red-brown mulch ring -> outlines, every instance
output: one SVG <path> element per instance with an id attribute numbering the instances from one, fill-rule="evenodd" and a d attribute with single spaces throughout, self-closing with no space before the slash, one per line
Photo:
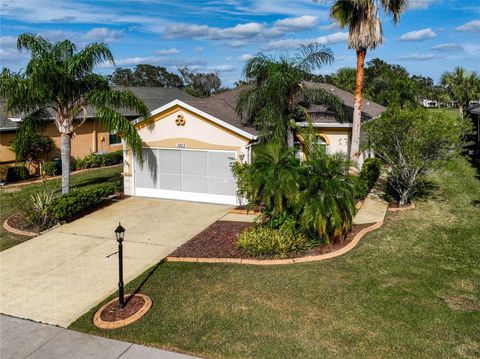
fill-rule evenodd
<path id="1" fill-rule="evenodd" d="M 237 249 L 235 244 L 241 232 L 254 225 L 251 223 L 228 221 L 217 221 L 200 233 L 174 251 L 169 257 L 188 258 L 234 258 L 249 259 L 258 258 Z M 292 253 L 282 258 L 297 258 L 307 256 L 312 256 L 324 254 L 336 251 L 349 244 L 354 237 L 363 229 L 373 224 L 363 224 L 361 225 L 354 225 L 344 240 L 337 243 L 325 244 L 306 250 Z M 276 259 L 280 257 L 268 256 L 270 257 L 261 257 L 261 259 Z"/>
<path id="2" fill-rule="evenodd" d="M 40 230 L 39 228 L 34 227 L 31 223 L 22 212 L 17 212 L 12 215 L 5 220 L 3 226 L 6 231 L 19 235 L 33 237 L 39 234 Z"/>
<path id="3" fill-rule="evenodd" d="M 415 209 L 415 203 L 413 203 L 413 202 L 403 206 L 400 206 L 398 202 L 390 202 L 388 206 L 388 211 L 393 212 L 400 212 L 408 210 Z"/>
<path id="4" fill-rule="evenodd" d="M 132 323 L 138 320 L 148 312 L 152 305 L 152 301 L 148 296 L 141 294 L 131 294 L 125 296 L 125 305 L 122 309 L 118 307 L 118 298 L 111 300 L 99 309 L 94 316 L 93 323 L 98 327 L 104 329 L 114 329 L 122 327 Z"/>

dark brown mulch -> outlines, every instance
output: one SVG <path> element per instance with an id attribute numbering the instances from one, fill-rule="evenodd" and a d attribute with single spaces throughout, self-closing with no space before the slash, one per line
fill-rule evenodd
<path id="1" fill-rule="evenodd" d="M 118 299 L 114 301 L 104 308 L 100 314 L 100 318 L 104 321 L 109 322 L 114 322 L 119 320 L 123 320 L 130 317 L 140 310 L 146 301 L 142 297 L 135 295 L 125 298 L 126 302 L 124 308 L 118 308 Z"/>
<path id="2" fill-rule="evenodd" d="M 256 258 L 237 249 L 235 243 L 241 232 L 253 225 L 252 223 L 225 221 L 217 221 L 203 231 L 181 246 L 170 255 L 170 257 L 184 257 L 207 258 Z M 354 225 L 345 240 L 338 243 L 326 244 L 320 244 L 313 248 L 303 251 L 292 253 L 285 258 L 292 258 L 322 254 L 328 253 L 339 249 L 348 244 L 358 232 L 372 224 L 363 224 L 361 225 Z M 275 257 L 261 257 L 266 259 Z"/>
<path id="3" fill-rule="evenodd" d="M 27 231 L 31 232 L 38 233 L 42 230 L 41 229 L 33 224 L 26 216 L 23 212 L 17 212 L 8 218 L 7 221 L 8 225 L 12 227 L 13 228 L 23 231 Z"/>

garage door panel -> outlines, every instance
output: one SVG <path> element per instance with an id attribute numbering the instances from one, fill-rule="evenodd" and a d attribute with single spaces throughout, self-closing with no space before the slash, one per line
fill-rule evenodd
<path id="1" fill-rule="evenodd" d="M 234 179 L 232 178 L 212 177 L 208 177 L 208 182 L 209 194 L 226 195 L 236 195 L 236 184 Z"/>
<path id="2" fill-rule="evenodd" d="M 207 177 L 203 176 L 196 176 L 184 175 L 183 178 L 183 183 L 182 190 L 186 192 L 208 193 L 208 186 Z"/>
<path id="3" fill-rule="evenodd" d="M 135 182 L 137 187 L 150 188 L 157 188 L 157 182 L 158 176 L 152 173 L 148 172 L 136 172 L 135 178 Z"/>
<path id="4" fill-rule="evenodd" d="M 182 175 L 192 175 L 207 176 L 207 159 L 208 153 L 204 151 L 182 151 Z"/>
<path id="5" fill-rule="evenodd" d="M 181 191 L 182 189 L 182 175 L 166 174 L 160 173 L 159 176 L 159 181 L 160 183 L 159 188 L 169 190 Z"/>
<path id="6" fill-rule="evenodd" d="M 208 155 L 208 176 L 214 176 L 231 177 L 232 173 L 230 167 L 232 162 L 235 162 L 235 158 L 233 153 L 217 152 L 210 152 Z"/>
<path id="7" fill-rule="evenodd" d="M 181 160 L 181 155 L 182 155 L 181 151 L 175 150 L 158 150 L 158 165 L 160 173 L 172 174 L 176 174 L 180 175 L 182 171 Z"/>

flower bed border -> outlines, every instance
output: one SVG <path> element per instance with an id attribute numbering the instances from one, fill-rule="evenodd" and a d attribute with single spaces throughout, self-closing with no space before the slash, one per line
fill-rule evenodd
<path id="1" fill-rule="evenodd" d="M 151 298 L 143 294 L 137 293 L 133 296 L 139 296 L 144 299 L 144 303 L 142 307 L 135 313 L 131 316 L 125 319 L 112 322 L 105 321 L 101 319 L 101 314 L 104 309 L 110 304 L 118 300 L 118 298 L 115 298 L 103 305 L 95 314 L 93 320 L 93 324 L 99 328 L 104 329 L 115 329 L 123 327 L 132 323 L 138 320 L 144 316 L 148 312 L 152 306 L 152 302 Z M 127 297 L 131 296 L 133 294 L 128 294 L 124 296 Z"/>
<path id="2" fill-rule="evenodd" d="M 13 227 L 8 224 L 9 219 L 15 215 L 19 213 L 20 212 L 15 212 L 15 213 L 11 215 L 5 220 L 3 224 L 3 228 L 7 231 L 14 234 L 19 235 L 31 237 L 35 237 L 36 236 L 40 234 L 38 233 L 37 233 L 29 231 L 24 231 Z"/>
<path id="3" fill-rule="evenodd" d="M 401 212 L 415 209 L 416 207 L 415 203 L 413 202 L 408 205 L 409 206 L 399 207 L 389 207 L 386 209 L 390 212 Z"/>
<path id="4" fill-rule="evenodd" d="M 207 258 L 185 257 L 173 257 L 167 256 L 166 261 L 173 262 L 186 262 L 209 263 L 223 263 L 238 264 L 261 265 L 283 265 L 319 261 L 326 260 L 340 256 L 352 250 L 358 243 L 363 236 L 372 231 L 379 228 L 383 225 L 383 221 L 379 221 L 361 230 L 352 240 L 352 241 L 345 246 L 335 251 L 329 253 L 318 255 L 297 258 L 281 259 L 268 259 L 264 260 L 258 259 L 224 258 Z"/>

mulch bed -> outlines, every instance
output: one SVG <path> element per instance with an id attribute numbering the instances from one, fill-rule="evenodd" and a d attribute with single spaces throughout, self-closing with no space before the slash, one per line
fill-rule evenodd
<path id="1" fill-rule="evenodd" d="M 203 231 L 181 246 L 170 255 L 170 257 L 216 258 L 238 258 L 247 259 L 258 258 L 243 252 L 237 249 L 235 243 L 241 232 L 253 225 L 252 223 L 225 221 L 217 221 Z M 310 249 L 292 253 L 287 256 L 282 258 L 295 258 L 323 254 L 335 251 L 347 245 L 355 236 L 359 232 L 363 229 L 370 226 L 371 224 L 353 225 L 346 239 L 338 243 L 322 244 Z M 271 256 L 269 257 L 262 257 L 262 259 L 281 258 Z"/>
<path id="2" fill-rule="evenodd" d="M 23 212 L 17 212 L 8 218 L 7 221 L 8 225 L 13 228 L 18 230 L 32 232 L 36 233 L 40 233 L 41 229 L 35 226 L 28 220 Z"/>
<path id="3" fill-rule="evenodd" d="M 146 302 L 142 297 L 135 295 L 125 298 L 126 303 L 124 308 L 118 308 L 118 300 L 111 303 L 104 308 L 99 317 L 104 321 L 109 322 L 114 322 L 125 319 L 130 317 L 140 310 Z"/>

